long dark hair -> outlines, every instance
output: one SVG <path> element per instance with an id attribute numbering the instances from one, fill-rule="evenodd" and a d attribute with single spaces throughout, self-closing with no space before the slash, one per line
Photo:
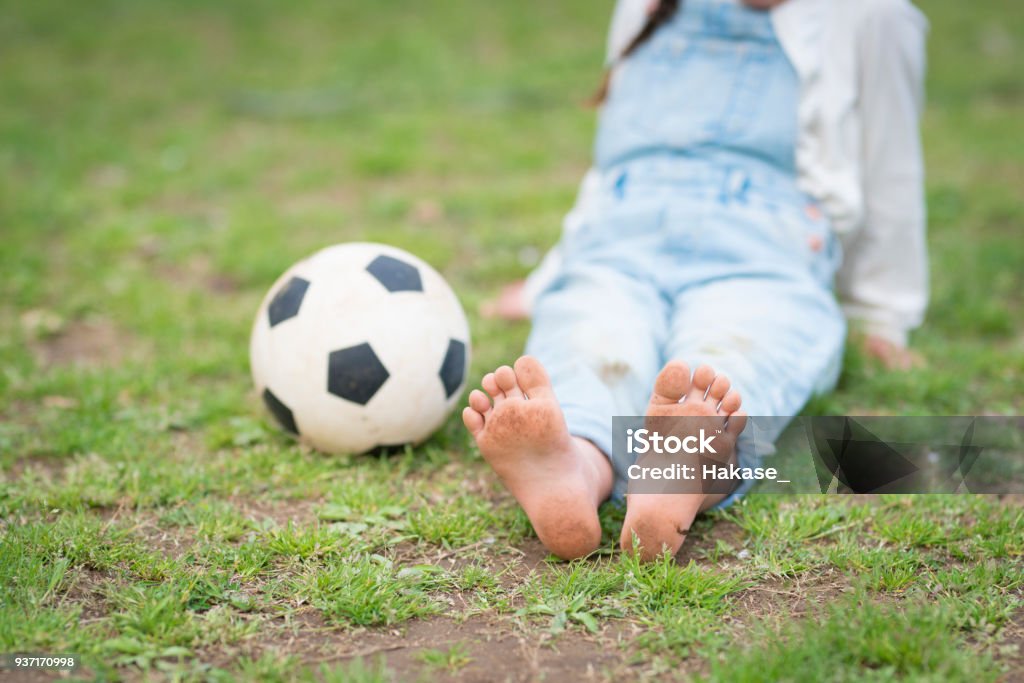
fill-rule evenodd
<path id="1" fill-rule="evenodd" d="M 672 17 L 678 9 L 681 0 L 659 0 L 654 9 L 650 12 L 642 29 L 630 42 L 617 58 L 622 59 L 630 55 L 651 37 L 658 28 Z M 605 70 L 601 84 L 590 100 L 591 106 L 600 106 L 607 97 L 610 84 L 611 68 Z"/>

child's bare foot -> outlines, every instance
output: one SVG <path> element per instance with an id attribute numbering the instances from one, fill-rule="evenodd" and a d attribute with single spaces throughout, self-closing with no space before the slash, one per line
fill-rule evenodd
<path id="1" fill-rule="evenodd" d="M 608 459 L 589 442 L 570 435 L 546 371 L 536 359 L 526 356 L 517 359 L 514 369 L 504 365 L 482 379 L 487 394 L 476 389 L 469 395 L 469 406 L 463 412 L 463 421 L 475 439 L 482 454 L 524 509 L 540 539 L 549 551 L 565 559 L 585 556 L 598 548 L 602 536 L 596 508 L 611 492 L 612 472 Z"/>
<path id="2" fill-rule="evenodd" d="M 746 422 L 746 414 L 740 411 L 741 398 L 737 392 L 730 390 L 730 381 L 724 376 L 716 376 L 713 369 L 706 365 L 698 367 L 691 378 L 689 367 L 680 361 L 670 361 L 658 375 L 646 415 L 650 417 L 708 417 L 705 431 L 723 430 L 716 435 L 715 448 L 724 465 L 735 458 L 735 443 Z M 635 534 L 642 560 L 652 560 L 667 549 L 673 555 L 679 550 L 696 515 L 721 500 L 724 495 L 653 493 L 627 495 L 627 510 L 619 543 L 625 551 L 632 550 Z M 699 429 L 699 421 L 693 421 L 694 433 Z"/>

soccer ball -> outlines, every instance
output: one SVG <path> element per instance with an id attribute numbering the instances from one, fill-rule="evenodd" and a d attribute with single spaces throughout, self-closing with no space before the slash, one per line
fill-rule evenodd
<path id="1" fill-rule="evenodd" d="M 470 353 L 469 327 L 458 300 L 441 275 L 422 260 L 398 248 L 372 243 L 348 243 L 325 248 L 286 270 L 262 301 L 252 330 L 250 349 L 251 369 L 256 388 L 273 417 L 285 429 L 320 451 L 335 453 L 359 453 L 378 447 L 422 442 L 440 427 L 452 410 L 465 385 Z"/>

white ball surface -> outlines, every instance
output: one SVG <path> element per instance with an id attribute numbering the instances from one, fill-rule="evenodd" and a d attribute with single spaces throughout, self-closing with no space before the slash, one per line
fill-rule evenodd
<path id="1" fill-rule="evenodd" d="M 275 283 L 262 302 L 254 323 L 250 346 L 251 369 L 256 388 L 279 424 L 316 449 L 332 453 L 359 453 L 378 447 L 422 442 L 442 425 L 458 400 L 465 385 L 470 355 L 469 329 L 463 309 L 445 280 L 424 261 L 398 248 L 375 243 L 347 243 L 326 248 L 289 268 Z"/>

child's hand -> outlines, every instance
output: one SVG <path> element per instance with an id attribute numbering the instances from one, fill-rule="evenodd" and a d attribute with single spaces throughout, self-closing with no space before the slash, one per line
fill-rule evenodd
<path id="1" fill-rule="evenodd" d="M 495 318 L 512 321 L 524 320 L 529 318 L 529 310 L 524 289 L 525 281 L 519 280 L 503 286 L 498 296 L 482 303 L 480 307 L 480 315 L 485 318 Z"/>
<path id="2" fill-rule="evenodd" d="M 860 342 L 862 348 L 866 355 L 881 362 L 884 367 L 890 370 L 907 370 L 924 366 L 925 362 L 923 357 L 918 353 L 910 349 L 878 336 L 869 334 L 861 337 Z"/>

